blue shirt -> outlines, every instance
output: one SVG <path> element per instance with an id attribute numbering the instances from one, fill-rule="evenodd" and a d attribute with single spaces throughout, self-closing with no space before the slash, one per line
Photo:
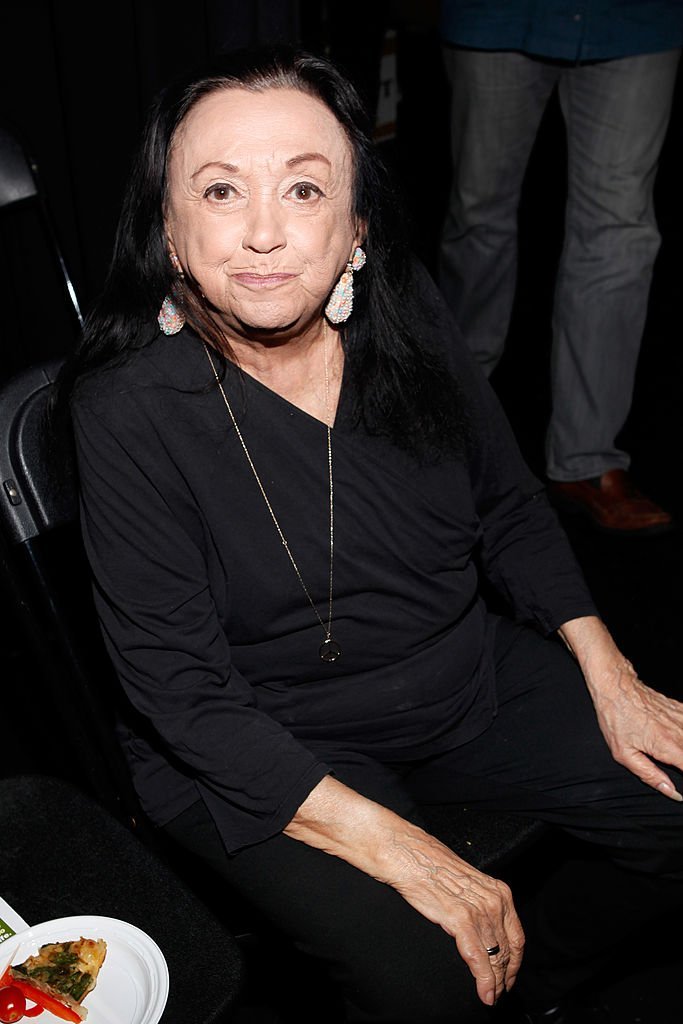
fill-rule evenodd
<path id="1" fill-rule="evenodd" d="M 617 58 L 678 48 L 683 44 L 683 0 L 543 0 L 442 0 L 440 14 L 440 29 L 443 42 L 483 50 L 509 50 L 573 62 Z"/>

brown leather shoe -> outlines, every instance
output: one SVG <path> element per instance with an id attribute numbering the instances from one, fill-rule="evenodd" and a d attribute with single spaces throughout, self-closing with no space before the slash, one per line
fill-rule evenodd
<path id="1" fill-rule="evenodd" d="M 548 485 L 549 494 L 559 508 L 587 517 L 597 529 L 618 535 L 631 536 L 643 536 L 667 532 L 673 525 L 672 516 L 640 492 L 623 469 L 614 469 L 595 479 L 568 482 L 550 481 Z"/>

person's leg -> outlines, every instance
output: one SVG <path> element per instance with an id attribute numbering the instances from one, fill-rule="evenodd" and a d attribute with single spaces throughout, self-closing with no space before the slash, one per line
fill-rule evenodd
<path id="1" fill-rule="evenodd" d="M 343 1021 L 394 1024 L 473 1024 L 490 1019 L 491 1012 L 477 998 L 473 979 L 447 933 L 421 916 L 399 894 L 337 858 L 281 834 L 228 857 L 214 824 L 201 801 L 164 828 L 170 837 L 205 862 L 301 951 L 312 958 L 330 981 L 330 1004 L 320 1007 L 320 1020 L 337 1020 L 331 1008 L 339 1006 Z M 416 817 L 414 805 L 401 790 L 394 774 L 353 756 L 334 766 L 338 778 L 408 817 Z"/>
<path id="2" fill-rule="evenodd" d="M 552 369 L 552 414 L 547 435 L 547 475 L 553 481 L 586 480 L 629 465 L 629 456 L 615 442 L 628 414 L 632 399 L 635 373 L 646 316 L 653 267 L 660 241 L 653 204 L 653 186 L 660 153 L 669 121 L 679 50 L 567 68 L 559 81 L 559 96 L 567 128 L 568 158 L 568 191 L 564 241 L 554 297 Z"/>
<path id="3" fill-rule="evenodd" d="M 438 281 L 468 344 L 487 375 L 491 373 L 503 353 L 515 292 L 517 272 L 517 220 L 522 182 L 541 118 L 558 76 L 558 67 L 515 53 L 476 51 L 445 47 L 444 60 L 451 90 L 451 129 L 452 179 L 449 201 L 440 239 Z"/>
<path id="4" fill-rule="evenodd" d="M 417 802 L 457 802 L 476 808 L 513 811 L 549 821 L 578 839 L 577 848 L 586 851 L 586 858 L 563 861 L 537 884 L 533 902 L 520 909 L 528 941 L 517 988 L 534 1007 L 552 1006 L 592 977 L 615 952 L 616 935 L 622 964 L 628 961 L 629 937 L 651 921 L 671 913 L 683 905 L 683 807 L 650 789 L 614 761 L 602 736 L 581 672 L 563 645 L 503 622 L 498 631 L 497 672 L 500 711 L 486 733 L 461 748 L 414 769 L 404 780 Z M 667 767 L 679 787 L 682 773 Z"/>

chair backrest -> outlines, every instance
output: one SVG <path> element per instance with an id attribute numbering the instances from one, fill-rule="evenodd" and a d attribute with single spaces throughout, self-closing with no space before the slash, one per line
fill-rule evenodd
<path id="1" fill-rule="evenodd" d="M 59 462 L 50 462 L 45 423 L 48 404 L 52 389 L 63 360 L 56 359 L 30 367 L 11 378 L 2 388 L 0 403 L 0 481 L 2 488 L 0 499 L 3 503 L 2 520 L 13 543 L 21 543 L 39 536 L 43 532 L 74 522 L 77 515 L 77 492 L 73 462 L 66 453 L 59 452 Z"/>
<path id="2" fill-rule="evenodd" d="M 47 419 L 48 403 L 62 360 L 51 360 L 20 372 L 0 387 L 0 556 L 5 595 L 24 631 L 40 689 L 35 700 L 51 709 L 54 731 L 68 750 L 59 759 L 59 770 L 68 778 L 75 778 L 107 807 L 141 829 L 145 824 L 115 732 L 115 719 L 123 696 L 104 648 L 90 593 L 90 578 L 79 529 L 76 472 L 69 437 L 50 432 Z M 6 709 L 11 695 L 2 694 Z"/>

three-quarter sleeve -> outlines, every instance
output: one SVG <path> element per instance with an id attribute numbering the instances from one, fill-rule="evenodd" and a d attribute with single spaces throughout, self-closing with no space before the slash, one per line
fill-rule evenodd
<path id="1" fill-rule="evenodd" d="M 180 468 L 175 464 L 160 432 L 141 406 L 125 392 L 94 403 L 75 401 L 73 416 L 81 494 L 83 538 L 93 574 L 95 599 L 107 650 L 130 703 L 152 726 L 154 743 L 182 775 L 193 780 L 199 796 L 205 800 L 229 852 L 280 832 L 327 769 L 281 725 L 257 707 L 253 690 L 234 665 L 226 633 L 218 614 L 201 518 Z"/>
<path id="2" fill-rule="evenodd" d="M 545 486 L 530 469 L 521 452 L 513 431 L 496 393 L 469 350 L 442 296 L 431 278 L 427 280 L 423 269 L 420 289 L 429 310 L 429 319 L 440 337 L 440 344 L 451 370 L 461 387 L 468 423 L 467 459 L 473 495 L 482 530 L 477 559 L 484 575 L 504 599 L 512 614 L 518 621 L 533 624 L 547 635 L 572 618 L 597 614 L 596 607 L 567 536 L 548 498 Z"/>

